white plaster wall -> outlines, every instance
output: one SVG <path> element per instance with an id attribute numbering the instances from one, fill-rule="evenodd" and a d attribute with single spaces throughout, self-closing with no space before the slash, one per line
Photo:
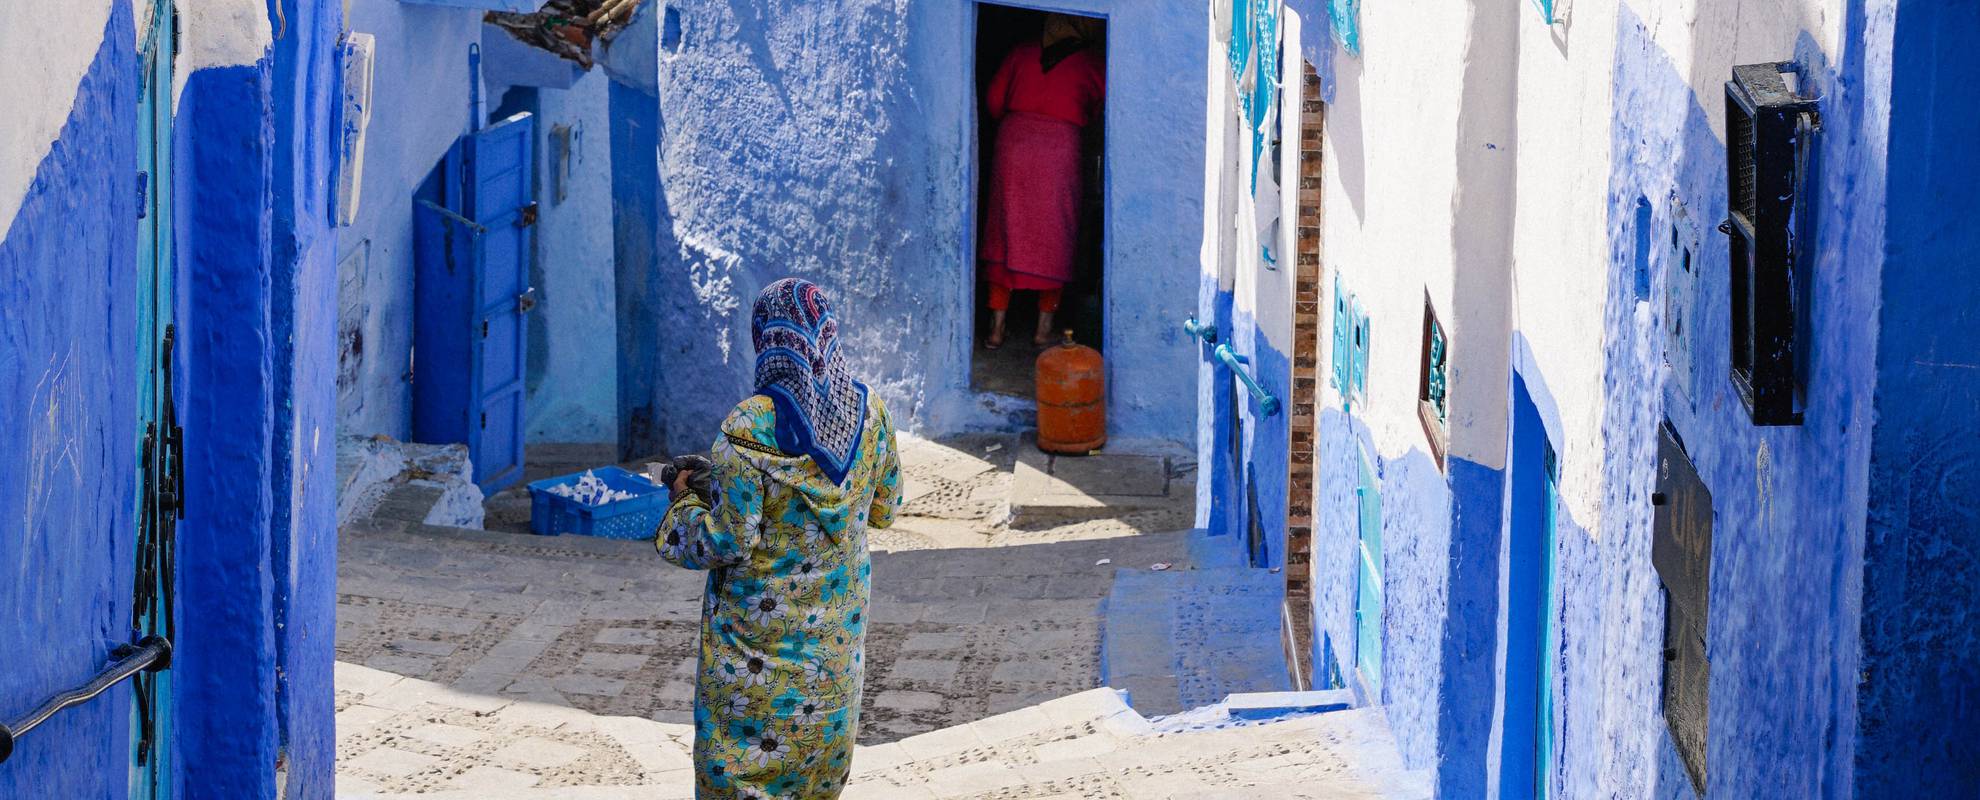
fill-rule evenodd
<path id="1" fill-rule="evenodd" d="M 70 115 L 76 91 L 103 42 L 113 0 L 74 0 L 63 3 L 10 2 L 0 9 L 0 109 L 5 109 L 6 122 L 0 125 L 0 240 L 5 240 L 35 174 Z"/>
<path id="2" fill-rule="evenodd" d="M 1371 321 L 1367 398 L 1355 413 L 1369 428 L 1383 457 L 1430 449 L 1416 414 L 1422 311 L 1426 290 L 1444 315 L 1453 307 L 1452 284 L 1454 272 L 1452 209 L 1456 189 L 1456 137 L 1469 13 L 1465 4 L 1371 4 L 1361 6 L 1363 51 L 1359 59 L 1335 49 L 1336 94 L 1325 119 L 1322 238 L 1323 298 L 1327 304 L 1321 325 L 1322 383 L 1330 386 L 1334 280 L 1359 299 Z M 1328 388 L 1325 401 L 1339 408 L 1338 393 Z"/>
<path id="3" fill-rule="evenodd" d="M 1523 7 L 1518 27 L 1519 89 L 1518 93 L 1517 200 L 1513 238 L 1513 326 L 1525 336 L 1541 374 L 1526 377 L 1545 418 L 1550 396 L 1559 416 L 1547 422 L 1559 460 L 1563 501 L 1577 523 L 1599 536 L 1605 297 L 1609 261 L 1607 206 L 1611 141 L 1610 125 L 1615 18 L 1612 4 L 1583 2 L 1575 4 L 1567 22 L 1547 26 L 1536 9 Z"/>
<path id="4" fill-rule="evenodd" d="M 189 77 L 196 71 L 208 68 L 255 64 L 266 55 L 274 40 L 274 30 L 268 17 L 269 11 L 263 0 L 177 0 L 174 6 L 180 15 L 181 27 L 180 55 L 175 65 L 174 94 L 175 107 Z"/>

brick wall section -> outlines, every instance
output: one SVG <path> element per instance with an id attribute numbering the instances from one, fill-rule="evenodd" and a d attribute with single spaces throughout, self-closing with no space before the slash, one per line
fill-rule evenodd
<path id="1" fill-rule="evenodd" d="M 1311 554 L 1319 360 L 1321 292 L 1320 248 L 1323 102 L 1319 99 L 1320 83 L 1313 65 L 1306 63 L 1301 87 L 1298 203 L 1293 348 L 1287 524 L 1286 591 L 1294 646 L 1299 648 L 1299 662 L 1307 674 L 1297 677 L 1302 686 L 1310 685 L 1313 628 L 1311 614 Z"/>

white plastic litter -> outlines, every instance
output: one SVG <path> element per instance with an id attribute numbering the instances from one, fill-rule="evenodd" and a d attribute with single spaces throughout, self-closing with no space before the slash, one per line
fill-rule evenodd
<path id="1" fill-rule="evenodd" d="M 1172 564 L 1164 562 L 1159 562 L 1154 564 L 1149 568 L 1153 571 L 1165 571 L 1171 569 Z"/>
<path id="2" fill-rule="evenodd" d="M 597 477 L 592 470 L 588 470 L 575 483 L 557 485 L 550 488 L 550 493 L 572 499 L 587 506 L 599 506 L 624 500 L 632 499 L 634 495 L 630 492 L 612 489 L 604 480 Z"/>
<path id="3" fill-rule="evenodd" d="M 999 443 L 994 443 L 985 448 L 984 452 L 988 453 L 995 452 L 1002 449 L 1003 445 Z"/>
<path id="4" fill-rule="evenodd" d="M 1110 558 L 1101 558 L 1095 562 L 1095 566 L 1103 566 L 1108 565 L 1112 563 Z"/>

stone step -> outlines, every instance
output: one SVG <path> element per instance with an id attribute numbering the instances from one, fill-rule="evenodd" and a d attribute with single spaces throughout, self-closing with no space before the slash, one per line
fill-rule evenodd
<path id="1" fill-rule="evenodd" d="M 1280 613 L 1283 594 L 1282 578 L 1277 572 L 1242 567 L 1186 568 L 1163 571 L 1122 568 L 1101 608 L 1101 680 L 1104 685 L 1125 690 L 1134 709 L 1149 715 L 1164 715 L 1219 702 L 1232 695 L 1254 692 L 1284 692 L 1292 689 L 1280 635 Z"/>
<path id="2" fill-rule="evenodd" d="M 1019 528 L 1119 518 L 1139 512 L 1188 502 L 1195 490 L 1193 461 L 1187 454 L 1154 447 L 1138 453 L 1131 447 L 1079 456 L 1049 454 L 1039 450 L 1029 436 L 1018 444 L 1009 497 L 1010 524 Z"/>

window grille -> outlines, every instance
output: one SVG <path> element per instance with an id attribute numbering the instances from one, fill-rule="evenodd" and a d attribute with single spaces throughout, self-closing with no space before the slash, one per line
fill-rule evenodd
<path id="1" fill-rule="evenodd" d="M 1448 339 L 1429 298 L 1425 297 L 1418 397 L 1418 415 L 1430 444 L 1432 452 L 1440 468 L 1444 466 L 1448 440 Z"/>
<path id="2" fill-rule="evenodd" d="M 1726 85 L 1728 219 L 1719 227 L 1730 239 L 1731 371 L 1735 386 L 1755 425 L 1796 425 L 1803 419 L 1796 398 L 1798 392 L 1796 318 L 1796 284 L 1807 279 L 1797 268 L 1813 261 L 1796 253 L 1795 230 L 1803 168 L 1820 120 L 1814 102 L 1797 97 L 1783 75 L 1793 75 L 1791 62 L 1737 66 Z"/>

